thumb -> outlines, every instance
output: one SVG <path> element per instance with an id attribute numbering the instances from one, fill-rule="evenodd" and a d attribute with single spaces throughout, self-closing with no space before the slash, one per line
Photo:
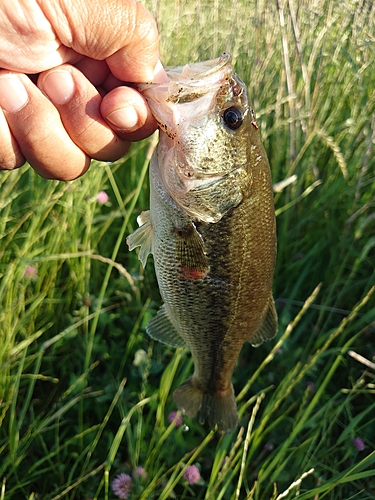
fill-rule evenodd
<path id="1" fill-rule="evenodd" d="M 98 60 L 105 60 L 114 76 L 123 81 L 143 82 L 152 80 L 154 76 L 154 70 L 159 58 L 159 36 L 155 21 L 149 11 L 133 0 L 77 0 L 73 2 L 66 0 L 40 0 L 45 14 L 62 44 L 78 53 L 90 58 Z"/>

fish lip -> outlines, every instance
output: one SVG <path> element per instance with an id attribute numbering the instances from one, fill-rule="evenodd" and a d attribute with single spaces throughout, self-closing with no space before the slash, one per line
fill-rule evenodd
<path id="1" fill-rule="evenodd" d="M 191 82 L 191 80 L 200 80 L 215 73 L 219 71 L 226 65 L 231 63 L 231 56 L 229 52 L 225 52 L 218 58 L 183 66 L 170 66 L 165 68 L 168 76 L 170 73 L 183 75 L 181 74 L 188 69 L 193 72 L 193 76 L 190 76 L 182 79 L 182 81 L 187 80 L 185 81 Z M 202 67 L 203 68 L 208 68 L 203 71 L 198 69 Z"/>
<path id="2" fill-rule="evenodd" d="M 142 93 L 152 88 L 163 87 L 163 86 L 167 88 L 173 82 L 178 81 L 179 84 L 188 84 L 189 86 L 193 86 L 200 80 L 204 79 L 221 70 L 226 65 L 231 63 L 231 54 L 228 52 L 223 52 L 219 58 L 208 60 L 209 61 L 200 62 L 182 66 L 167 66 L 164 68 L 169 79 L 169 82 L 127 82 L 126 85 L 131 87 Z M 178 78 L 178 75 L 183 75 L 181 74 L 188 69 L 193 72 L 193 75 L 188 77 Z M 206 68 L 204 71 L 199 71 L 199 67 Z M 198 84 L 202 85 L 201 81 Z"/>

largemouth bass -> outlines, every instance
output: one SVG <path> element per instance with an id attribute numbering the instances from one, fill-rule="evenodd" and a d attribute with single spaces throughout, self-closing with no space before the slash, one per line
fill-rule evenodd
<path id="1" fill-rule="evenodd" d="M 150 211 L 142 213 L 138 220 L 140 227 L 126 239 L 131 250 L 140 245 L 139 257 L 144 267 L 149 253 L 153 253 L 156 275 L 164 303 L 145 330 L 153 338 L 176 347 L 189 346 L 194 362 L 194 375 L 174 392 L 174 400 L 183 414 L 194 418 L 199 413 L 200 422 L 207 420 L 210 427 L 225 433 L 232 431 L 239 423 L 232 380 L 233 371 L 244 342 L 248 341 L 254 346 L 274 337 L 277 331 L 277 316 L 272 295 L 272 285 L 276 254 L 275 214 L 270 169 L 244 83 L 233 71 L 229 54 L 224 53 L 219 59 L 166 69 L 170 82 L 158 84 L 140 84 L 139 89 L 147 100 L 160 128 L 159 142 L 150 163 Z"/>

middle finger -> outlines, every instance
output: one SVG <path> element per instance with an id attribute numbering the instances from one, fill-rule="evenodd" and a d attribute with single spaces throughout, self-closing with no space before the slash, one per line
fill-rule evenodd
<path id="1" fill-rule="evenodd" d="M 69 65 L 63 65 L 40 74 L 38 81 L 38 87 L 43 91 L 58 110 L 65 129 L 73 141 L 89 156 L 98 160 L 113 161 L 125 154 L 129 148 L 129 142 L 118 136 L 110 126 L 106 123 L 101 114 L 100 109 L 102 98 L 98 91 L 82 73 L 74 67 Z"/>

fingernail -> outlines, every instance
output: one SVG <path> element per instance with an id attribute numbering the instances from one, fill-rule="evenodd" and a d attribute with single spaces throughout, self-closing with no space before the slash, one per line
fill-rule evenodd
<path id="1" fill-rule="evenodd" d="M 119 109 L 114 111 L 107 116 L 107 120 L 118 129 L 125 131 L 131 131 L 137 126 L 139 119 L 138 115 L 134 107 L 130 106 L 128 107 Z"/>
<path id="2" fill-rule="evenodd" d="M 154 71 L 154 75 L 153 82 L 156 83 L 164 83 L 169 81 L 168 77 L 162 64 L 160 60 L 159 60 L 156 65 Z"/>
<path id="3" fill-rule="evenodd" d="M 26 89 L 20 79 L 16 75 L 12 74 L 5 74 L 0 79 L 0 106 L 6 111 L 12 113 L 18 112 L 20 110 L 28 103 L 29 97 Z"/>
<path id="4" fill-rule="evenodd" d="M 56 105 L 61 105 L 65 104 L 70 101 L 75 91 L 75 86 L 73 78 L 70 72 L 66 71 L 58 70 L 51 72 L 45 77 L 43 81 L 42 88 L 45 93 L 52 103 Z"/>

